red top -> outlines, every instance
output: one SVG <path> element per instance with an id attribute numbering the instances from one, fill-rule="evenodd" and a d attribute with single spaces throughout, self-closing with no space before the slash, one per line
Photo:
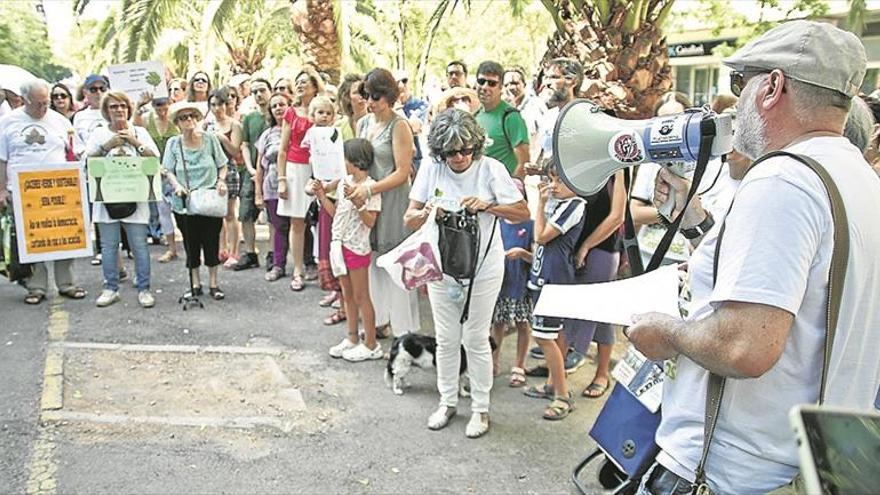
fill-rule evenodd
<path id="1" fill-rule="evenodd" d="M 283 116 L 283 120 L 289 124 L 291 128 L 289 143 L 286 157 L 288 162 L 292 162 L 300 164 L 308 164 L 310 159 L 310 154 L 308 148 L 302 148 L 302 142 L 307 130 L 312 126 L 312 122 L 306 117 L 302 117 L 297 114 L 294 107 L 289 107 Z"/>

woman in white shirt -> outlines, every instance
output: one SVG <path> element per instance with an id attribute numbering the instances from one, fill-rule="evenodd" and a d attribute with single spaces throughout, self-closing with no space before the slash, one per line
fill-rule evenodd
<path id="1" fill-rule="evenodd" d="M 96 202 L 93 206 L 92 219 L 99 230 L 103 256 L 102 270 L 104 281 L 104 289 L 96 301 L 97 307 L 106 307 L 119 301 L 119 274 L 118 259 L 121 228 L 123 225 L 135 259 L 135 285 L 138 291 L 138 301 L 141 306 L 147 308 L 154 306 L 155 300 L 150 290 L 150 258 L 147 244 L 149 209 L 147 202 L 107 204 Z M 88 157 L 123 156 L 158 157 L 160 152 L 146 129 L 129 124 L 134 107 L 127 95 L 121 92 L 108 92 L 101 102 L 101 114 L 109 124 L 100 126 L 91 133 L 87 146 Z"/>
<path id="2" fill-rule="evenodd" d="M 505 255 L 496 222 L 498 218 L 519 222 L 527 220 L 530 214 L 527 205 L 502 162 L 482 155 L 486 134 L 470 113 L 453 108 L 441 112 L 434 121 L 428 139 L 432 161 L 422 166 L 412 187 L 409 207 L 404 216 L 405 225 L 411 229 L 419 229 L 427 219 L 431 209 L 438 208 L 438 217 L 450 211 L 465 209 L 477 214 L 481 241 L 477 254 L 477 270 L 473 280 L 468 317 L 464 323 L 462 316 L 466 303 L 469 281 L 460 281 L 446 275 L 442 281 L 429 283 L 428 292 L 432 308 L 437 342 L 436 358 L 438 387 L 441 396 L 439 408 L 428 418 L 428 428 L 435 430 L 445 427 L 456 413 L 461 345 L 466 348 L 472 399 L 472 416 L 466 428 L 466 435 L 471 438 L 481 437 L 489 428 L 489 398 L 492 385 L 492 358 L 489 335 L 494 307 L 503 281 Z"/>

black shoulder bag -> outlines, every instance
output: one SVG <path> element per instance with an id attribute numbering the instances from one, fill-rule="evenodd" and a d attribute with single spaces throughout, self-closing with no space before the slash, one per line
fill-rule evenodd
<path id="1" fill-rule="evenodd" d="M 469 316 L 469 309 L 474 279 L 485 260 L 493 241 L 497 224 L 497 217 L 493 222 L 492 232 L 479 267 L 477 265 L 481 240 L 478 213 L 472 213 L 465 209 L 455 212 L 448 212 L 438 221 L 439 227 L 439 248 L 443 273 L 452 277 L 461 284 L 460 280 L 468 279 L 468 286 L 466 300 L 460 322 L 465 323 Z"/>

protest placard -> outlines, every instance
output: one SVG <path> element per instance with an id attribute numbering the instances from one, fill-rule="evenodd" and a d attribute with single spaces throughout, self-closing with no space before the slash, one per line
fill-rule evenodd
<path id="1" fill-rule="evenodd" d="M 9 170 L 12 187 L 15 220 L 20 262 L 26 263 L 93 256 L 91 237 L 88 230 L 89 222 L 89 211 L 86 193 L 84 173 L 79 162 L 67 162 L 59 164 L 27 164 L 11 166 Z"/>
<path id="2" fill-rule="evenodd" d="M 117 156 L 100 158 L 96 157 L 88 159 L 89 198 L 91 202 L 109 203 L 156 201 L 162 198 L 162 188 L 158 157 L 137 157 Z"/>
<path id="3" fill-rule="evenodd" d="M 340 131 L 334 127 L 312 127 L 309 131 L 310 140 L 309 148 L 313 169 L 313 175 L 317 180 L 328 181 L 336 180 L 345 176 L 345 168 L 343 146 L 343 139 Z"/>
<path id="4" fill-rule="evenodd" d="M 140 99 L 142 94 L 146 92 L 151 93 L 153 98 L 168 97 L 164 65 L 158 61 L 148 61 L 108 66 L 108 73 L 110 87 L 115 91 L 124 91 L 136 104 Z"/>

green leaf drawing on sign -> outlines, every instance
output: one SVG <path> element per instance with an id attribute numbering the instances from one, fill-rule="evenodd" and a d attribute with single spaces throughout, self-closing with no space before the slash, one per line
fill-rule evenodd
<path id="1" fill-rule="evenodd" d="M 146 78 L 146 82 L 155 88 L 157 86 L 161 83 L 162 79 L 160 75 L 158 73 L 154 72 L 149 72 Z"/>

